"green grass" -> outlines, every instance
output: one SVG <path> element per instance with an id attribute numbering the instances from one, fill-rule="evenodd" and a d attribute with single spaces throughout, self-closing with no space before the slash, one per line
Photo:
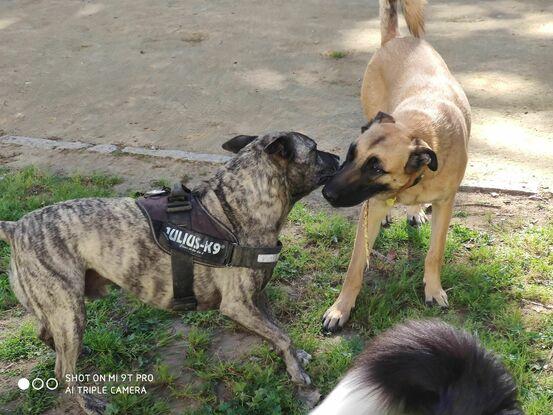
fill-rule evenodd
<path id="1" fill-rule="evenodd" d="M 535 312 L 528 305 L 540 303 L 551 306 L 553 297 L 553 222 L 543 226 L 524 225 L 514 228 L 491 226 L 485 232 L 457 224 L 450 229 L 442 275 L 443 287 L 449 290 L 450 308 L 446 311 L 425 306 L 422 286 L 423 266 L 430 234 L 429 225 L 414 229 L 401 221 L 382 231 L 374 248 L 393 259 L 392 263 L 373 258 L 367 280 L 343 336 L 329 336 L 321 333 L 321 316 L 338 295 L 348 264 L 354 236 L 354 224 L 340 216 L 315 212 L 299 203 L 292 212 L 283 240 L 284 250 L 267 291 L 274 314 L 291 336 L 296 346 L 309 352 L 313 358 L 306 368 L 316 386 L 325 394 L 330 390 L 373 336 L 408 318 L 438 317 L 478 335 L 485 345 L 500 356 L 516 379 L 525 413 L 529 415 L 551 414 L 553 382 L 549 352 L 553 349 L 553 316 L 545 312 Z M 166 400 L 194 402 L 186 414 L 305 414 L 306 410 L 298 401 L 282 361 L 266 343 L 256 347 L 242 359 L 222 362 L 210 353 L 215 337 L 237 329 L 236 324 L 214 311 L 187 313 L 179 317 L 148 307 L 118 290 L 112 290 L 106 298 L 87 304 L 88 323 L 84 344 L 90 352 L 79 359 L 79 371 L 100 373 L 121 371 L 156 373 L 156 381 L 147 395 L 118 395 L 111 397 L 107 413 L 157 415 L 172 412 Z M 34 169 L 2 173 L 0 183 L 0 219 L 16 219 L 29 210 L 60 200 L 91 195 L 110 195 L 116 180 L 100 176 L 59 178 Z M 53 354 L 35 339 L 33 325 L 24 324 L 0 338 L 0 364 L 36 361 L 35 371 L 47 374 L 53 371 Z M 25 393 L 12 389 L 0 396 L 0 404 L 18 401 L 17 414 L 39 414 L 55 403 L 56 395 L 45 393 Z M 157 353 L 166 345 L 178 341 L 186 341 L 186 352 L 182 363 L 199 381 L 181 385 Z M 0 312 L 13 314 L 19 309 L 4 274 L 0 274 Z M 178 317 L 191 328 L 183 340 L 171 334 L 169 323 Z M 0 268 L 6 269 L 9 251 L 6 245 L 0 245 Z M 225 398 L 221 401 L 216 398 L 221 389 Z M 459 212 L 457 218 L 465 218 L 467 214 Z"/>
<path id="2" fill-rule="evenodd" d="M 344 51 L 330 51 L 329 53 L 328 51 L 328 56 L 333 59 L 335 59 L 337 60 L 345 58 L 348 54 L 348 52 Z"/>

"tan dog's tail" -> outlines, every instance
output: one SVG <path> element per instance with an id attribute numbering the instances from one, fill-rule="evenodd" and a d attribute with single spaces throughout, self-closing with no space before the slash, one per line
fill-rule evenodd
<path id="1" fill-rule="evenodd" d="M 15 230 L 15 222 L 8 222 L 4 221 L 4 222 L 0 221 L 0 240 L 3 240 L 9 243 L 11 242 L 14 230 Z"/>
<path id="2" fill-rule="evenodd" d="M 381 41 L 382 46 L 399 35 L 398 24 L 398 3 L 402 3 L 402 10 L 409 30 L 412 35 L 418 38 L 422 36 L 424 32 L 424 7 L 427 0 L 380 0 Z"/>

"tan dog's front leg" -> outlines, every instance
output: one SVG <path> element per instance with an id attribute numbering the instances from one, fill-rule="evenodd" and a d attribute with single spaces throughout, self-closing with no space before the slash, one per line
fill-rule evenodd
<path id="1" fill-rule="evenodd" d="M 323 329 L 327 331 L 335 331 L 342 327 L 349 320 L 350 311 L 354 307 L 356 298 L 362 286 L 364 269 L 368 262 L 366 255 L 367 249 L 371 251 L 375 240 L 380 230 L 381 222 L 386 216 L 390 208 L 384 201 L 370 199 L 367 203 L 369 203 L 369 213 L 367 233 L 368 241 L 365 240 L 365 220 L 364 216 L 365 206 L 361 209 L 357 229 L 355 243 L 347 273 L 344 281 L 343 286 L 338 298 L 335 302 L 325 313 L 323 317 Z"/>
<path id="2" fill-rule="evenodd" d="M 448 302 L 447 295 L 442 288 L 440 275 L 444 252 L 448 229 L 451 218 L 454 201 L 454 197 L 443 201 L 432 203 L 432 209 L 431 236 L 430 247 L 425 260 L 424 278 L 425 292 L 425 302 L 430 305 L 435 301 L 442 307 L 448 307 Z"/>
<path id="3" fill-rule="evenodd" d="M 302 386 L 307 386 L 311 384 L 310 378 L 301 365 L 300 359 L 306 361 L 311 357 L 305 352 L 295 350 L 289 337 L 284 333 L 282 329 L 268 319 L 266 315 L 262 313 L 253 301 L 241 299 L 223 299 L 220 306 L 220 311 L 247 329 L 257 334 L 272 343 L 283 358 L 288 372 L 294 382 Z"/>

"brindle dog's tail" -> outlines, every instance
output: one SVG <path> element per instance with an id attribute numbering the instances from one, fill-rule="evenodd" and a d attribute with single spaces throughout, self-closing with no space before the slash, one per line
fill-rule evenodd
<path id="1" fill-rule="evenodd" d="M 5 222 L 0 221 L 0 240 L 3 240 L 9 243 L 11 242 L 13 233 L 15 229 L 15 222 Z"/>
<path id="2" fill-rule="evenodd" d="M 401 3 L 403 12 L 409 31 L 413 36 L 418 38 L 422 36 L 424 32 L 424 7 L 427 0 L 380 0 L 381 41 L 382 46 L 399 35 L 398 24 L 398 3 Z"/>

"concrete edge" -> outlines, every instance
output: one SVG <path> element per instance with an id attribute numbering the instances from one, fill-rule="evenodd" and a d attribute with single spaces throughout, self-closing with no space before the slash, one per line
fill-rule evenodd
<path id="1" fill-rule="evenodd" d="M 3 143 L 48 150 L 78 150 L 108 155 L 112 154 L 123 153 L 150 157 L 167 158 L 192 162 L 200 162 L 216 164 L 224 164 L 232 157 L 216 154 L 191 152 L 175 149 L 162 149 L 128 146 L 121 148 L 114 144 L 94 144 L 77 141 L 66 141 L 22 136 L 4 135 L 0 137 L 0 143 Z M 530 196 L 539 194 L 539 190 L 525 190 L 513 188 L 505 188 L 493 187 L 482 184 L 475 183 L 475 184 L 460 185 L 459 191 L 470 193 L 497 193 L 518 196 Z"/>

